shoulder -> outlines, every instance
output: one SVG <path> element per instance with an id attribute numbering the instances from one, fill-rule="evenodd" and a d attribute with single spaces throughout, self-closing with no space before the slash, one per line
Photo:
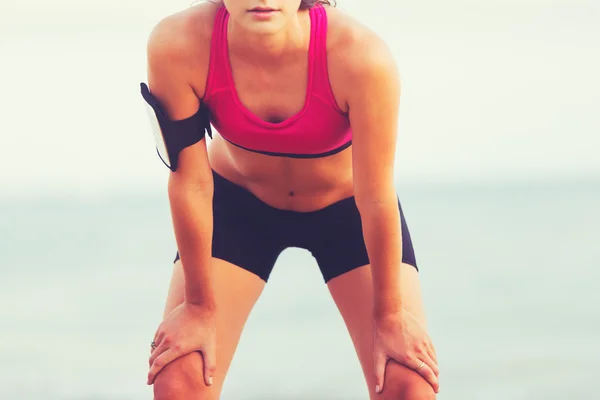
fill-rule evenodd
<path id="1" fill-rule="evenodd" d="M 160 74 L 186 76 L 189 84 L 203 92 L 205 82 L 200 78 L 207 75 L 213 26 L 217 11 L 220 6 L 210 2 L 204 2 L 163 18 L 152 28 L 147 41 L 147 51 L 148 67 Z"/>
<path id="2" fill-rule="evenodd" d="M 336 8 L 327 8 L 328 18 L 328 38 L 327 51 L 330 64 L 336 72 L 342 73 L 347 81 L 368 84 L 371 79 L 396 79 L 398 74 L 397 66 L 392 52 L 387 43 L 379 35 L 346 12 Z"/>

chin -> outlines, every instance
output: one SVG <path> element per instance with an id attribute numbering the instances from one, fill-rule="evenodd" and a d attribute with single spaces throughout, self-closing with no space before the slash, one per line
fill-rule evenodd
<path id="1" fill-rule="evenodd" d="M 283 21 L 276 19 L 269 21 L 256 21 L 251 18 L 248 22 L 248 20 L 244 21 L 243 25 L 246 30 L 250 33 L 261 35 L 271 35 L 276 33 L 281 30 L 284 26 Z"/>
<path id="2" fill-rule="evenodd" d="M 259 26 L 250 26 L 248 30 L 252 33 L 257 35 L 266 36 L 272 35 L 278 32 L 280 29 L 279 27 Z"/>

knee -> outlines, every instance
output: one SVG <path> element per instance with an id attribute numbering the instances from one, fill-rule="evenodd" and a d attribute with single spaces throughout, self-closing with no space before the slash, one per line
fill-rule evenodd
<path id="1" fill-rule="evenodd" d="M 422 377 L 414 371 L 395 362 L 391 361 L 387 364 L 384 388 L 383 392 L 375 399 L 380 400 L 436 400 L 436 395 L 431 385 Z"/>
<path id="2" fill-rule="evenodd" d="M 212 396 L 204 382 L 203 377 L 203 364 L 201 355 L 198 353 L 191 353 L 176 360 L 165 366 L 161 372 L 156 376 L 153 387 L 154 391 L 154 400 L 186 400 L 191 398 L 201 400 L 212 400 L 217 398 Z"/>

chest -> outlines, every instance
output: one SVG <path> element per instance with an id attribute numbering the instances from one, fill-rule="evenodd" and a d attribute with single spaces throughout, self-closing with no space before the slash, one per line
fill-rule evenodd
<path id="1" fill-rule="evenodd" d="M 235 93 L 241 104 L 250 112 L 262 120 L 273 123 L 279 123 L 288 119 L 301 112 L 306 103 L 309 77 L 309 61 L 306 55 L 287 60 L 283 65 L 264 67 L 249 65 L 233 57 L 230 59 Z"/>

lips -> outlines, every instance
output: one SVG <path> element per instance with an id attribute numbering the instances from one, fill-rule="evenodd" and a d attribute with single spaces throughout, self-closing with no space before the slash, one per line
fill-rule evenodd
<path id="1" fill-rule="evenodd" d="M 265 13 L 277 11 L 275 9 L 266 7 L 256 7 L 248 11 L 251 11 L 249 12 Z"/>

